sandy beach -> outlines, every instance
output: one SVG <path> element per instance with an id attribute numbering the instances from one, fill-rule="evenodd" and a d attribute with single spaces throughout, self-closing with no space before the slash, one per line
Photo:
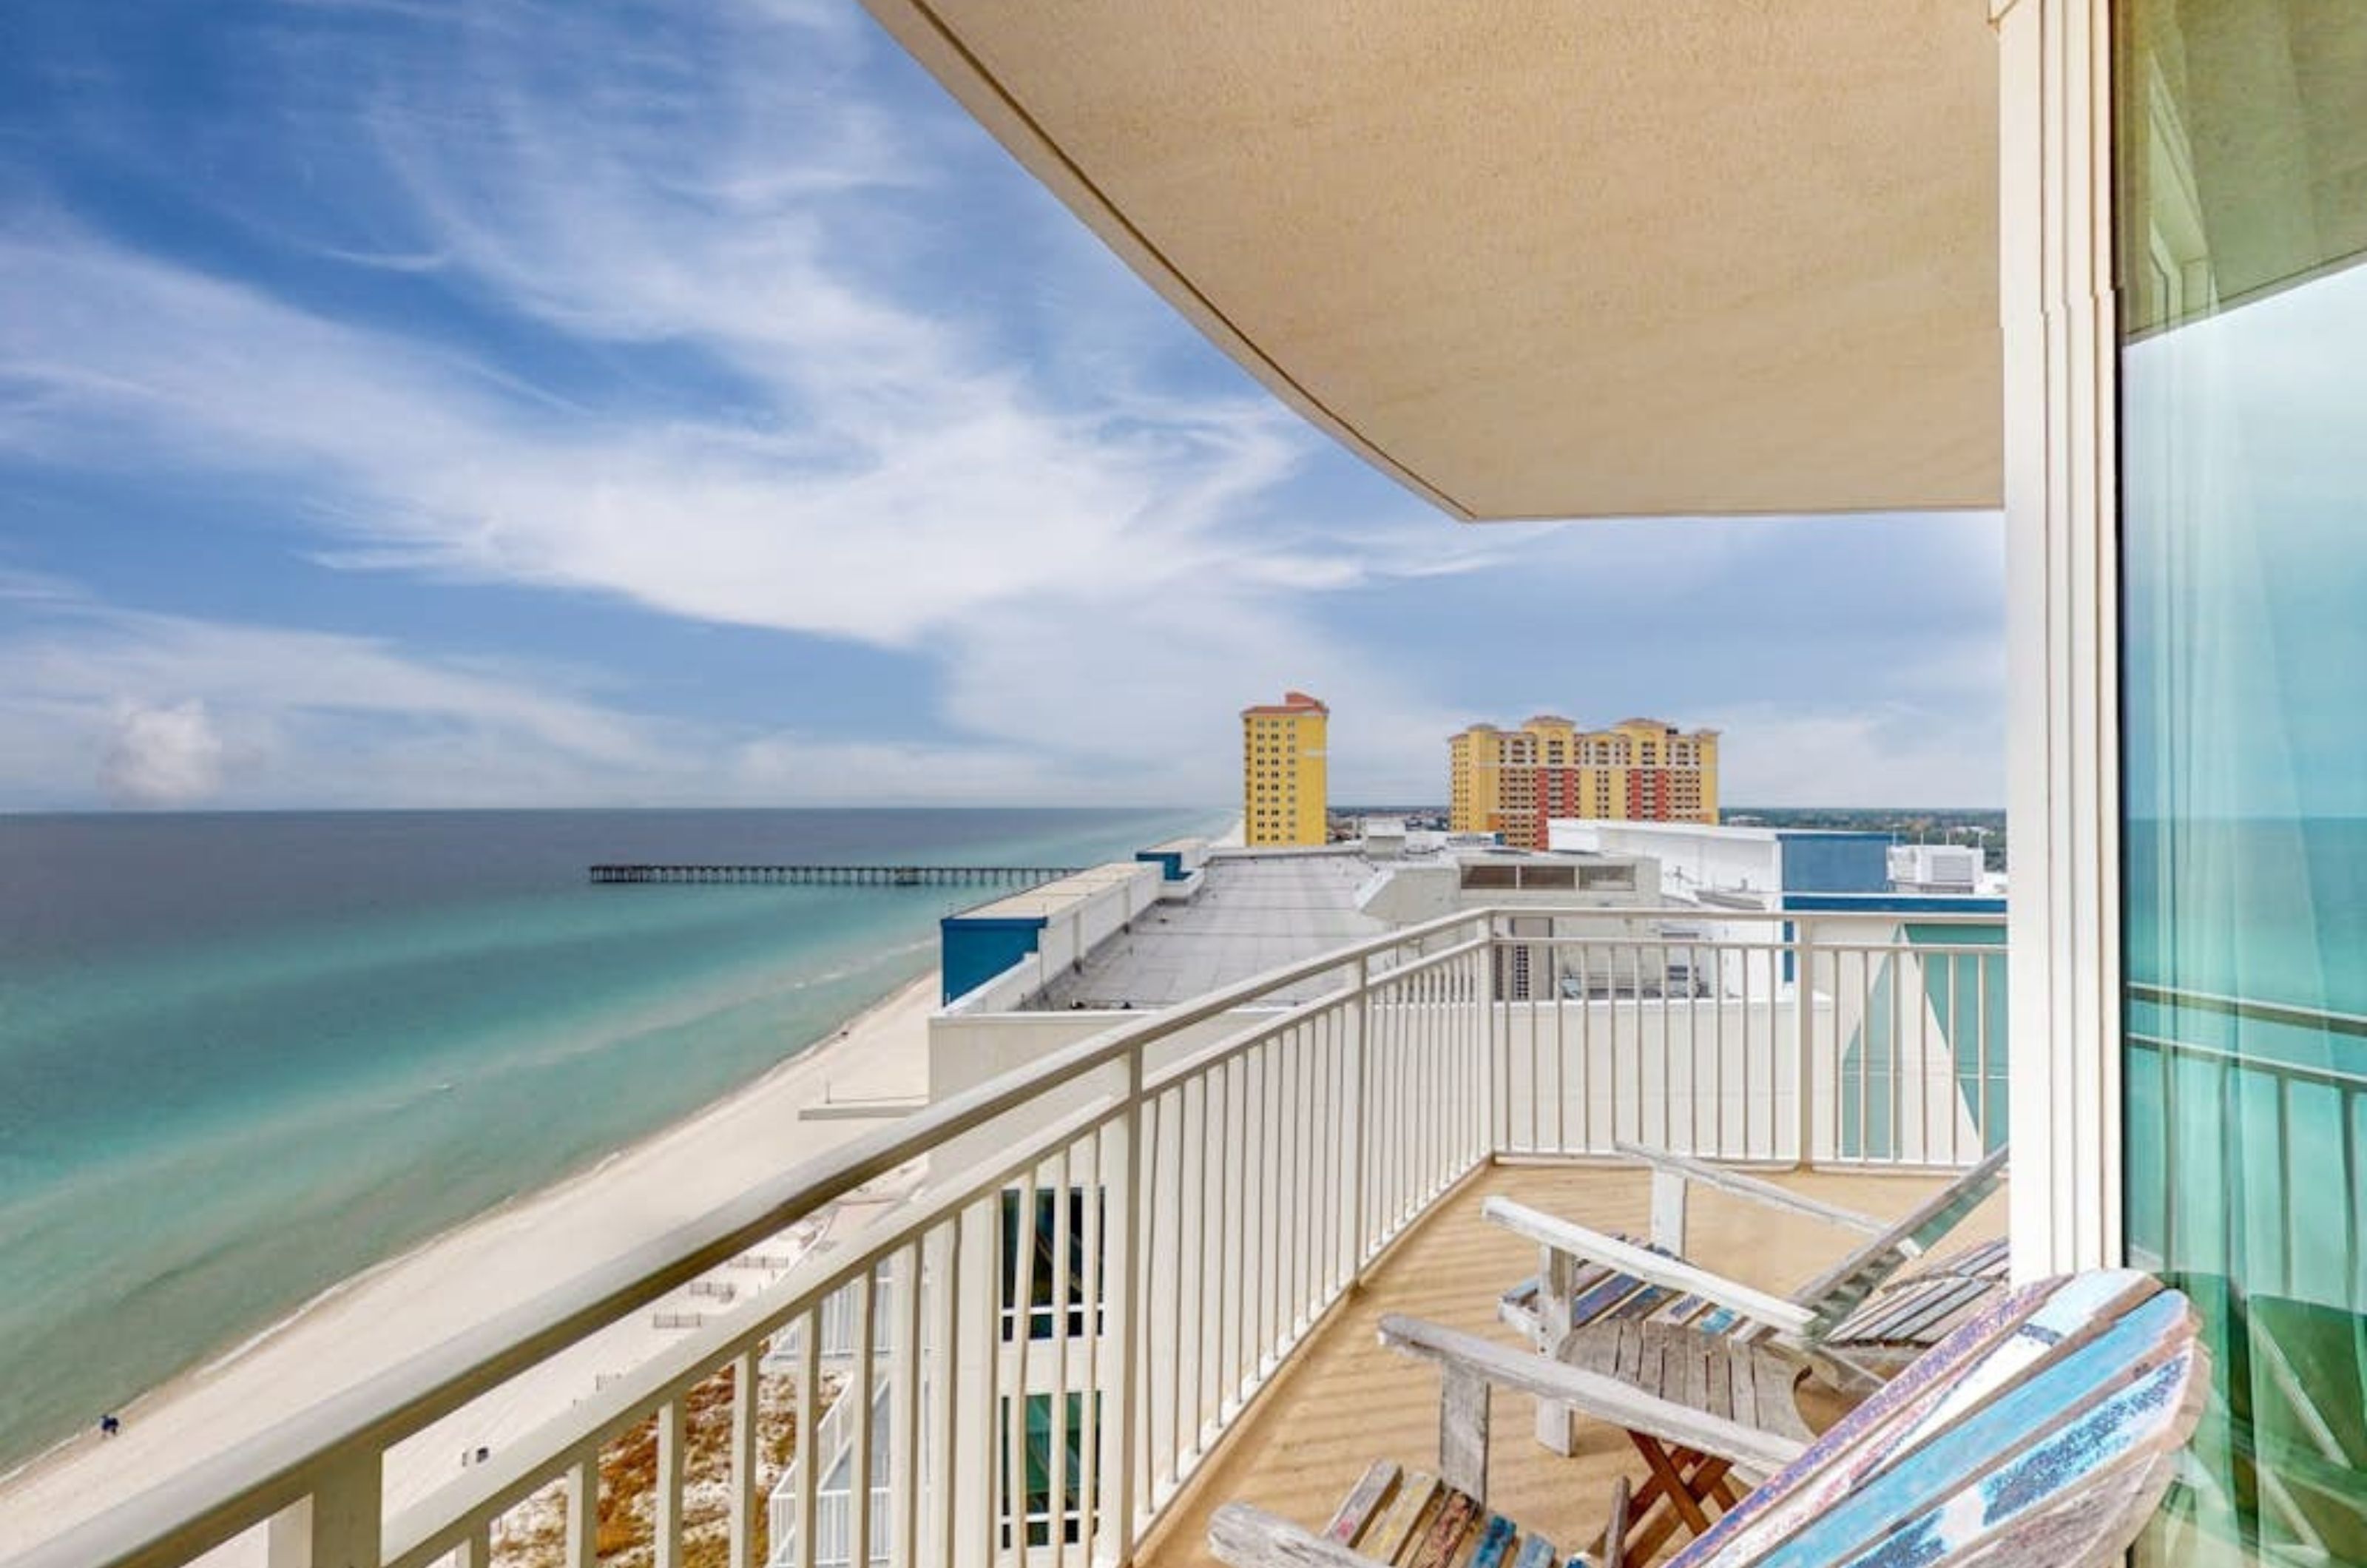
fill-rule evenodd
<path id="1" fill-rule="evenodd" d="M 875 1128 L 898 1102 L 917 1103 L 926 1091 L 927 1019 L 939 1001 L 934 973 L 914 982 L 743 1089 L 559 1185 L 512 1201 L 333 1290 L 271 1331 L 126 1406 L 119 1437 L 82 1437 L 0 1481 L 0 1556 L 16 1552 L 122 1502 L 187 1466 L 475 1324 L 730 1199 L 762 1178 Z M 389 1506 L 398 1508 L 443 1484 L 478 1448 L 497 1448 L 594 1393 L 600 1378 L 635 1365 L 679 1335 L 654 1323 L 666 1309 L 718 1311 L 717 1290 L 729 1286 L 741 1303 L 778 1270 L 754 1266 L 729 1269 L 610 1328 L 427 1429 L 387 1457 Z M 763 1249 L 767 1261 L 785 1261 L 824 1228 L 810 1223 Z M 260 1562 L 261 1539 L 252 1536 L 208 1557 L 210 1564 Z"/>

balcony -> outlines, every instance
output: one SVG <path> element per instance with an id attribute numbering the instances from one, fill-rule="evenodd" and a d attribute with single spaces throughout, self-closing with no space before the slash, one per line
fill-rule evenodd
<path id="1" fill-rule="evenodd" d="M 1305 1524 L 1323 1520 L 1373 1460 L 1386 1458 L 1429 1469 L 1437 1458 L 1439 1396 L 1435 1373 L 1381 1347 L 1376 1330 L 1383 1314 L 1399 1313 L 1514 1343 L 1496 1319 L 1491 1284 L 1510 1284 L 1535 1269 L 1535 1248 L 1480 1218 L 1480 1203 L 1498 1193 L 1601 1230 L 1636 1234 L 1646 1226 L 1649 1181 L 1635 1171 L 1583 1167 L 1496 1164 L 1474 1173 L 1366 1272 L 1363 1287 L 1332 1312 L 1211 1462 L 1182 1493 L 1146 1541 L 1139 1560 L 1150 1568 L 1185 1568 L 1217 1562 L 1206 1548 L 1207 1517 L 1225 1502 L 1243 1499 Z M 1526 1438 L 1526 1400 L 1501 1398 L 1489 1472 L 1491 1505 L 1557 1540 L 1577 1544 L 1600 1532 L 1614 1480 L 1640 1481 L 1641 1461 L 1620 1432 L 1593 1422 L 1580 1423 L 1567 1458 Z M 1857 1237 L 1803 1216 L 1777 1214 L 1741 1200 L 1706 1192 L 1693 1198 L 1687 1228 L 1701 1256 L 1718 1258 L 1723 1272 L 1779 1294 L 1837 1258 Z M 1939 1185 L 1935 1178 L 1863 1170 L 1787 1174 L 1780 1183 L 1818 1200 L 1886 1219 L 1905 1214 Z M 2006 1201 L 2000 1191 L 1960 1226 L 1950 1247 L 2004 1235 Z M 1803 1388 L 1802 1412 L 1819 1428 L 1847 1407 L 1812 1381 Z"/>
<path id="2" fill-rule="evenodd" d="M 1531 1262 L 1527 1248 L 1478 1224 L 1480 1197 L 1501 1190 L 1593 1224 L 1636 1224 L 1647 1182 L 1605 1159 L 1616 1140 L 1794 1168 L 1802 1189 L 1880 1214 L 1911 1208 L 1937 1171 L 1975 1162 L 2003 1135 L 2003 952 L 1994 919 L 1529 908 L 1464 913 L 1343 948 L 1107 1031 L 798 1168 L 704 1220 L 225 1453 L 28 1555 L 20 1568 L 128 1568 L 184 1562 L 248 1531 L 274 1568 L 638 1562 L 966 1564 L 1195 1560 L 1206 1507 L 1239 1494 L 1308 1514 L 1367 1458 L 1421 1458 L 1434 1438 L 1432 1380 L 1373 1348 L 1372 1319 L 1385 1306 L 1477 1327 Z M 911 1199 L 520 1440 L 399 1512 L 388 1512 L 382 1459 L 397 1444 L 619 1317 L 880 1178 L 920 1172 Z M 1796 1282 L 1846 1241 L 1804 1221 L 1768 1224 L 1704 1203 L 1701 1235 L 1722 1263 L 1773 1287 Z M 1571 1461 L 1504 1443 L 1508 1503 L 1562 1490 Z M 776 1481 L 762 1461 L 782 1438 L 800 1451 Z"/>

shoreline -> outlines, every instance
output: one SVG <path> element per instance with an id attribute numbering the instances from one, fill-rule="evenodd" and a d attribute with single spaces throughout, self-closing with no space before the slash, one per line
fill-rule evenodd
<path id="1" fill-rule="evenodd" d="M 934 964 L 730 1092 L 545 1186 L 522 1192 L 331 1285 L 236 1344 L 208 1356 L 121 1406 L 122 1434 L 108 1439 L 85 1429 L 0 1472 L 0 1556 L 60 1533 L 317 1402 L 727 1201 L 766 1173 L 850 1139 L 873 1124 L 864 1120 L 806 1120 L 804 1111 L 839 1100 L 904 1100 L 926 1095 L 926 1019 L 937 1008 L 938 976 Z M 451 1477 L 450 1451 L 470 1451 L 540 1425 L 596 1387 L 598 1377 L 656 1353 L 668 1341 L 646 1307 L 426 1429 L 387 1454 L 386 1490 L 390 1504 L 430 1491 Z M 254 1560 L 260 1544 L 241 1538 L 201 1561 L 226 1563 Z"/>

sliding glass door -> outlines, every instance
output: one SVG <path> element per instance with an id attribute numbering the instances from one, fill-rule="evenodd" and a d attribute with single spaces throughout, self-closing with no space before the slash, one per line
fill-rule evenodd
<path id="1" fill-rule="evenodd" d="M 2193 1475 L 2175 1491 L 2146 1553 L 2184 1563 L 2236 1559 L 2367 1564 L 2367 268 L 2356 265 L 2367 245 L 2367 0 L 2120 0 L 2115 8 L 2117 267 L 2122 332 L 2120 371 L 2126 1236 L 2133 1260 L 2180 1278 L 2208 1314 L 2217 1368 Z"/>

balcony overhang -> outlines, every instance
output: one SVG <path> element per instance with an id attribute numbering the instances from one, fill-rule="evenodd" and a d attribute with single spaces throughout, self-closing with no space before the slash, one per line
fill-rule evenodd
<path id="1" fill-rule="evenodd" d="M 1980 0 L 1484 0 L 1455 5 L 1274 4 L 1274 0 L 866 0 L 873 14 L 1036 176 L 1202 332 L 1292 406 L 1385 472 L 1464 519 L 1987 508 L 2000 502 L 1997 49 Z"/>

